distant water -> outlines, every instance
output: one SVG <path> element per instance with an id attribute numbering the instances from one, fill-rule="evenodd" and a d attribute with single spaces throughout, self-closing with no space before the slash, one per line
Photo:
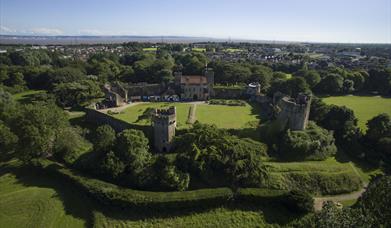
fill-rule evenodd
<path id="1" fill-rule="evenodd" d="M 245 40 L 233 40 L 213 38 L 203 37 L 170 36 L 22 36 L 4 35 L 0 35 L 0 44 L 23 44 L 46 45 L 55 45 L 88 44 L 109 44 L 129 42 L 146 42 L 157 43 L 161 42 L 168 43 L 184 43 L 207 42 L 237 42 L 276 43 L 276 41 L 267 41 Z M 277 42 L 280 43 L 287 43 L 285 42 Z"/>

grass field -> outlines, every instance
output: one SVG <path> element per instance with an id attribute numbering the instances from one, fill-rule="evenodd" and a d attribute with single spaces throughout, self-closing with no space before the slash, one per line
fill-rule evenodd
<path id="1" fill-rule="evenodd" d="M 368 120 L 381 113 L 386 113 L 391 115 L 391 98 L 385 98 L 378 96 L 336 96 L 332 97 L 323 98 L 323 101 L 328 104 L 332 104 L 340 106 L 345 106 L 353 110 L 355 115 L 358 119 L 358 124 L 360 128 L 364 131 L 367 129 L 366 124 Z"/>
<path id="2" fill-rule="evenodd" d="M 64 184 L 56 180 L 42 176 L 27 173 L 19 174 L 0 172 L 0 227 L 86 227 L 89 215 L 85 209 L 88 205 L 88 200 L 70 188 L 64 186 Z"/>
<path id="3" fill-rule="evenodd" d="M 177 127 L 180 128 L 185 128 L 190 126 L 186 123 L 188 116 L 190 105 L 191 104 L 181 103 L 141 103 L 130 107 L 126 109 L 119 114 L 114 115 L 114 117 L 125 121 L 134 124 L 143 125 L 147 125 L 151 124 L 150 121 L 146 120 L 147 119 L 138 120 L 139 116 L 143 114 L 144 111 L 148 108 L 159 108 L 168 107 L 173 105 L 176 107 L 177 113 Z"/>
<path id="4" fill-rule="evenodd" d="M 250 127 L 250 123 L 259 123 L 259 113 L 260 111 L 258 106 L 253 107 L 249 103 L 244 106 L 233 106 L 219 105 L 197 104 L 196 109 L 196 120 L 202 123 L 210 124 L 214 124 L 221 128 L 231 128 L 236 129 Z M 146 125 L 150 124 L 149 120 L 144 119 L 142 120 L 138 120 L 139 116 L 148 108 L 156 108 L 167 107 L 173 105 L 177 108 L 177 128 L 187 128 L 192 126 L 186 123 L 188 116 L 190 105 L 189 103 L 140 103 L 126 109 L 119 114 L 113 115 L 114 117 L 133 124 Z"/>
<path id="5" fill-rule="evenodd" d="M 157 47 L 149 47 L 147 48 L 143 48 L 143 51 L 149 51 L 150 52 L 157 51 Z"/>
<path id="6" fill-rule="evenodd" d="M 132 210 L 133 211 L 103 207 L 80 192 L 72 185 L 59 179 L 54 178 L 27 171 L 20 171 L 16 168 L 9 170 L 0 164 L 0 227 L 130 227 L 269 227 L 275 225 L 285 225 L 297 218 L 284 208 L 278 205 L 260 205 L 256 207 L 241 205 L 220 207 L 212 209 L 197 211 L 166 211 L 158 213 L 147 211 Z M 282 173 L 289 172 L 313 172 L 338 173 L 347 171 L 354 172 L 355 165 L 349 162 L 343 163 L 339 162 L 334 159 L 324 161 L 292 162 L 266 162 L 270 167 L 270 171 Z M 351 205 L 355 201 L 346 201 L 343 205 Z"/>
<path id="7" fill-rule="evenodd" d="M 206 48 L 192 48 L 192 51 L 195 52 L 206 52 Z"/>
<path id="8" fill-rule="evenodd" d="M 223 50 L 226 52 L 240 52 L 245 51 L 243 49 L 235 48 L 228 48 Z"/>
<path id="9" fill-rule="evenodd" d="M 14 100 L 19 101 L 27 100 L 33 95 L 42 93 L 46 93 L 46 91 L 42 90 L 29 90 L 19 93 L 13 95 Z"/>
<path id="10" fill-rule="evenodd" d="M 236 129 L 248 127 L 253 123 L 259 123 L 260 119 L 259 118 L 260 108 L 257 106 L 252 106 L 248 104 L 245 106 L 236 106 L 216 105 L 212 105 L 203 104 L 197 105 L 196 114 L 196 118 L 199 122 L 209 124 L 214 124 L 220 128 L 228 128 Z"/>

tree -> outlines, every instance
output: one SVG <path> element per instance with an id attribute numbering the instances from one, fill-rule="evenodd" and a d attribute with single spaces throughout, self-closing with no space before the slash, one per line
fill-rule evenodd
<path id="1" fill-rule="evenodd" d="M 60 68 L 53 70 L 55 71 L 50 72 L 48 82 L 49 80 L 49 88 L 53 88 L 55 84 L 76 82 L 82 80 L 86 78 L 85 74 L 80 70 L 76 68 L 68 67 L 63 67 L 65 68 Z"/>
<path id="2" fill-rule="evenodd" d="M 367 81 L 367 88 L 372 91 L 377 91 L 382 94 L 386 95 L 391 93 L 391 69 L 371 69 L 369 72 L 369 78 Z"/>
<path id="3" fill-rule="evenodd" d="M 373 141 L 377 141 L 382 138 L 385 137 L 391 137 L 391 120 L 389 115 L 385 113 L 383 113 L 374 117 L 367 122 L 367 125 L 368 129 L 366 133 L 366 137 L 371 140 Z"/>
<path id="4" fill-rule="evenodd" d="M 339 106 L 331 105 L 329 111 L 321 122 L 321 126 L 329 130 L 333 130 L 334 131 L 334 135 L 338 143 L 341 142 L 348 137 L 351 132 L 352 131 L 356 131 L 357 129 L 357 120 L 352 110 L 344 106 L 340 107 Z"/>
<path id="5" fill-rule="evenodd" d="M 7 80 L 9 78 L 7 69 L 4 65 L 4 68 L 1 64 L 0 75 L 0 84 Z"/>
<path id="6" fill-rule="evenodd" d="M 26 84 L 26 82 L 24 80 L 24 75 L 20 72 L 14 72 L 16 73 L 12 73 L 9 78 L 5 82 L 6 85 L 9 86 L 13 87 L 18 86 L 24 87 Z"/>
<path id="7" fill-rule="evenodd" d="M 1 87 L 0 89 L 0 120 L 2 120 L 5 122 L 7 122 L 16 115 L 18 110 L 17 108 L 17 104 L 13 99 L 11 94 L 7 92 L 5 92 Z"/>
<path id="8" fill-rule="evenodd" d="M 89 145 L 86 141 L 81 135 L 80 129 L 68 126 L 60 130 L 55 140 L 54 145 L 55 157 L 59 160 L 68 164 L 72 164 L 78 159 L 80 155 L 84 153 L 90 149 Z"/>
<path id="9" fill-rule="evenodd" d="M 94 142 L 95 150 L 97 151 L 101 151 L 106 152 L 110 150 L 113 146 L 115 142 L 116 138 L 116 134 L 114 130 L 108 125 L 101 125 L 103 126 L 99 126 L 96 130 Z"/>
<path id="10" fill-rule="evenodd" d="M 13 119 L 11 128 L 19 139 L 18 147 L 17 150 L 21 159 L 25 161 L 29 161 L 33 158 L 45 157 L 53 155 L 55 152 L 55 143 L 60 134 L 63 129 L 69 126 L 69 123 L 65 114 L 62 110 L 53 104 L 36 103 L 38 104 L 31 104 L 22 106 L 17 114 Z"/>
<path id="11" fill-rule="evenodd" d="M 7 153 L 13 151 L 14 151 L 18 141 L 18 137 L 14 134 L 8 126 L 6 126 L 0 119 L 0 152 L 3 153 Z"/>
<path id="12" fill-rule="evenodd" d="M 390 159 L 391 151 L 391 123 L 390 116 L 385 113 L 378 115 L 371 119 L 367 123 L 368 129 L 365 136 L 367 149 L 366 152 L 367 159 L 373 162 L 378 164 L 385 163 L 387 169 L 391 167 L 391 157 Z"/>
<path id="13" fill-rule="evenodd" d="M 133 129 L 127 129 L 118 134 L 117 138 L 117 142 L 115 146 L 115 152 L 118 157 L 127 165 L 133 174 L 140 173 L 144 168 L 150 164 L 151 160 L 151 155 L 148 150 L 149 150 L 148 140 L 142 131 Z"/>
<path id="14" fill-rule="evenodd" d="M 366 190 L 362 195 L 358 203 L 359 207 L 363 210 L 365 215 L 370 218 L 374 219 L 373 226 L 376 227 L 387 227 L 391 226 L 391 220 L 390 222 L 391 212 L 391 191 L 390 193 L 391 185 L 391 176 L 378 176 L 371 180 Z"/>
<path id="15" fill-rule="evenodd" d="M 267 174 L 264 166 L 261 160 L 261 156 L 266 154 L 266 145 L 254 141 L 249 139 L 244 140 L 228 134 L 226 131 L 219 129 L 212 125 L 206 125 L 196 122 L 193 127 L 184 134 L 176 137 L 175 142 L 176 152 L 178 152 L 177 161 L 178 168 L 184 171 L 200 177 L 207 183 L 213 186 L 219 185 L 250 186 L 260 186 L 263 182 Z"/>
<path id="16" fill-rule="evenodd" d="M 330 110 L 331 106 L 328 105 L 322 101 L 322 99 L 315 97 L 313 97 L 311 101 L 311 108 L 310 112 L 309 119 L 315 121 L 319 126 L 324 119 L 326 115 Z"/>
<path id="17" fill-rule="evenodd" d="M 114 180 L 118 178 L 125 170 L 125 164 L 117 157 L 113 151 L 111 151 L 107 153 L 104 158 L 101 162 L 99 166 L 100 171 L 102 174 L 110 179 Z"/>
<path id="18" fill-rule="evenodd" d="M 293 190 L 288 193 L 285 201 L 284 202 L 287 207 L 291 210 L 295 212 L 299 212 L 304 213 L 312 212 L 314 208 L 314 200 L 312 196 L 308 193 L 304 191 L 298 190 Z"/>
<path id="19" fill-rule="evenodd" d="M 303 77 L 306 81 L 308 85 L 312 88 L 314 88 L 321 80 L 321 78 L 319 74 L 316 70 L 303 70 L 303 69 L 295 73 L 295 76 Z"/>
<path id="20" fill-rule="evenodd" d="M 320 81 L 320 82 L 316 87 L 316 91 L 326 94 L 336 94 L 342 92 L 343 86 L 343 81 L 344 81 L 343 77 L 337 74 L 330 74 L 328 75 Z"/>
<path id="21" fill-rule="evenodd" d="M 354 81 L 347 79 L 345 81 L 344 79 L 342 91 L 345 93 L 351 93 L 355 90 L 354 85 Z"/>
<path id="22" fill-rule="evenodd" d="M 75 82 L 70 82 L 55 84 L 54 87 L 53 92 L 55 95 L 59 104 L 66 107 L 70 107 L 85 106 L 90 104 L 97 99 L 104 95 L 99 86 L 95 81 L 89 80 L 82 80 Z"/>
<path id="23" fill-rule="evenodd" d="M 269 68 L 262 65 L 255 65 L 251 67 L 251 81 L 260 83 L 261 84 L 261 88 L 266 90 L 269 86 L 270 88 L 270 82 L 272 78 L 272 73 L 273 73 L 272 69 Z"/>

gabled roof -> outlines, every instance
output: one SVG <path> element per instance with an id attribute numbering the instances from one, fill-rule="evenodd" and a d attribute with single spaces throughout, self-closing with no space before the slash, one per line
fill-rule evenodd
<path id="1" fill-rule="evenodd" d="M 207 78 L 205 76 L 197 75 L 185 75 L 181 76 L 181 84 L 206 84 L 207 82 Z"/>

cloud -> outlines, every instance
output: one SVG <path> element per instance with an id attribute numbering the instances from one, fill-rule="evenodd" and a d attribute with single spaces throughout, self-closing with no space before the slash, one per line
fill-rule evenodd
<path id="1" fill-rule="evenodd" d="M 52 28 L 51 28 L 34 28 L 27 31 L 30 33 L 36 35 L 61 35 L 65 33 L 60 29 Z"/>
<path id="2" fill-rule="evenodd" d="M 5 26 L 0 26 L 0 32 L 6 34 L 14 33 L 17 31 L 15 30 Z"/>

